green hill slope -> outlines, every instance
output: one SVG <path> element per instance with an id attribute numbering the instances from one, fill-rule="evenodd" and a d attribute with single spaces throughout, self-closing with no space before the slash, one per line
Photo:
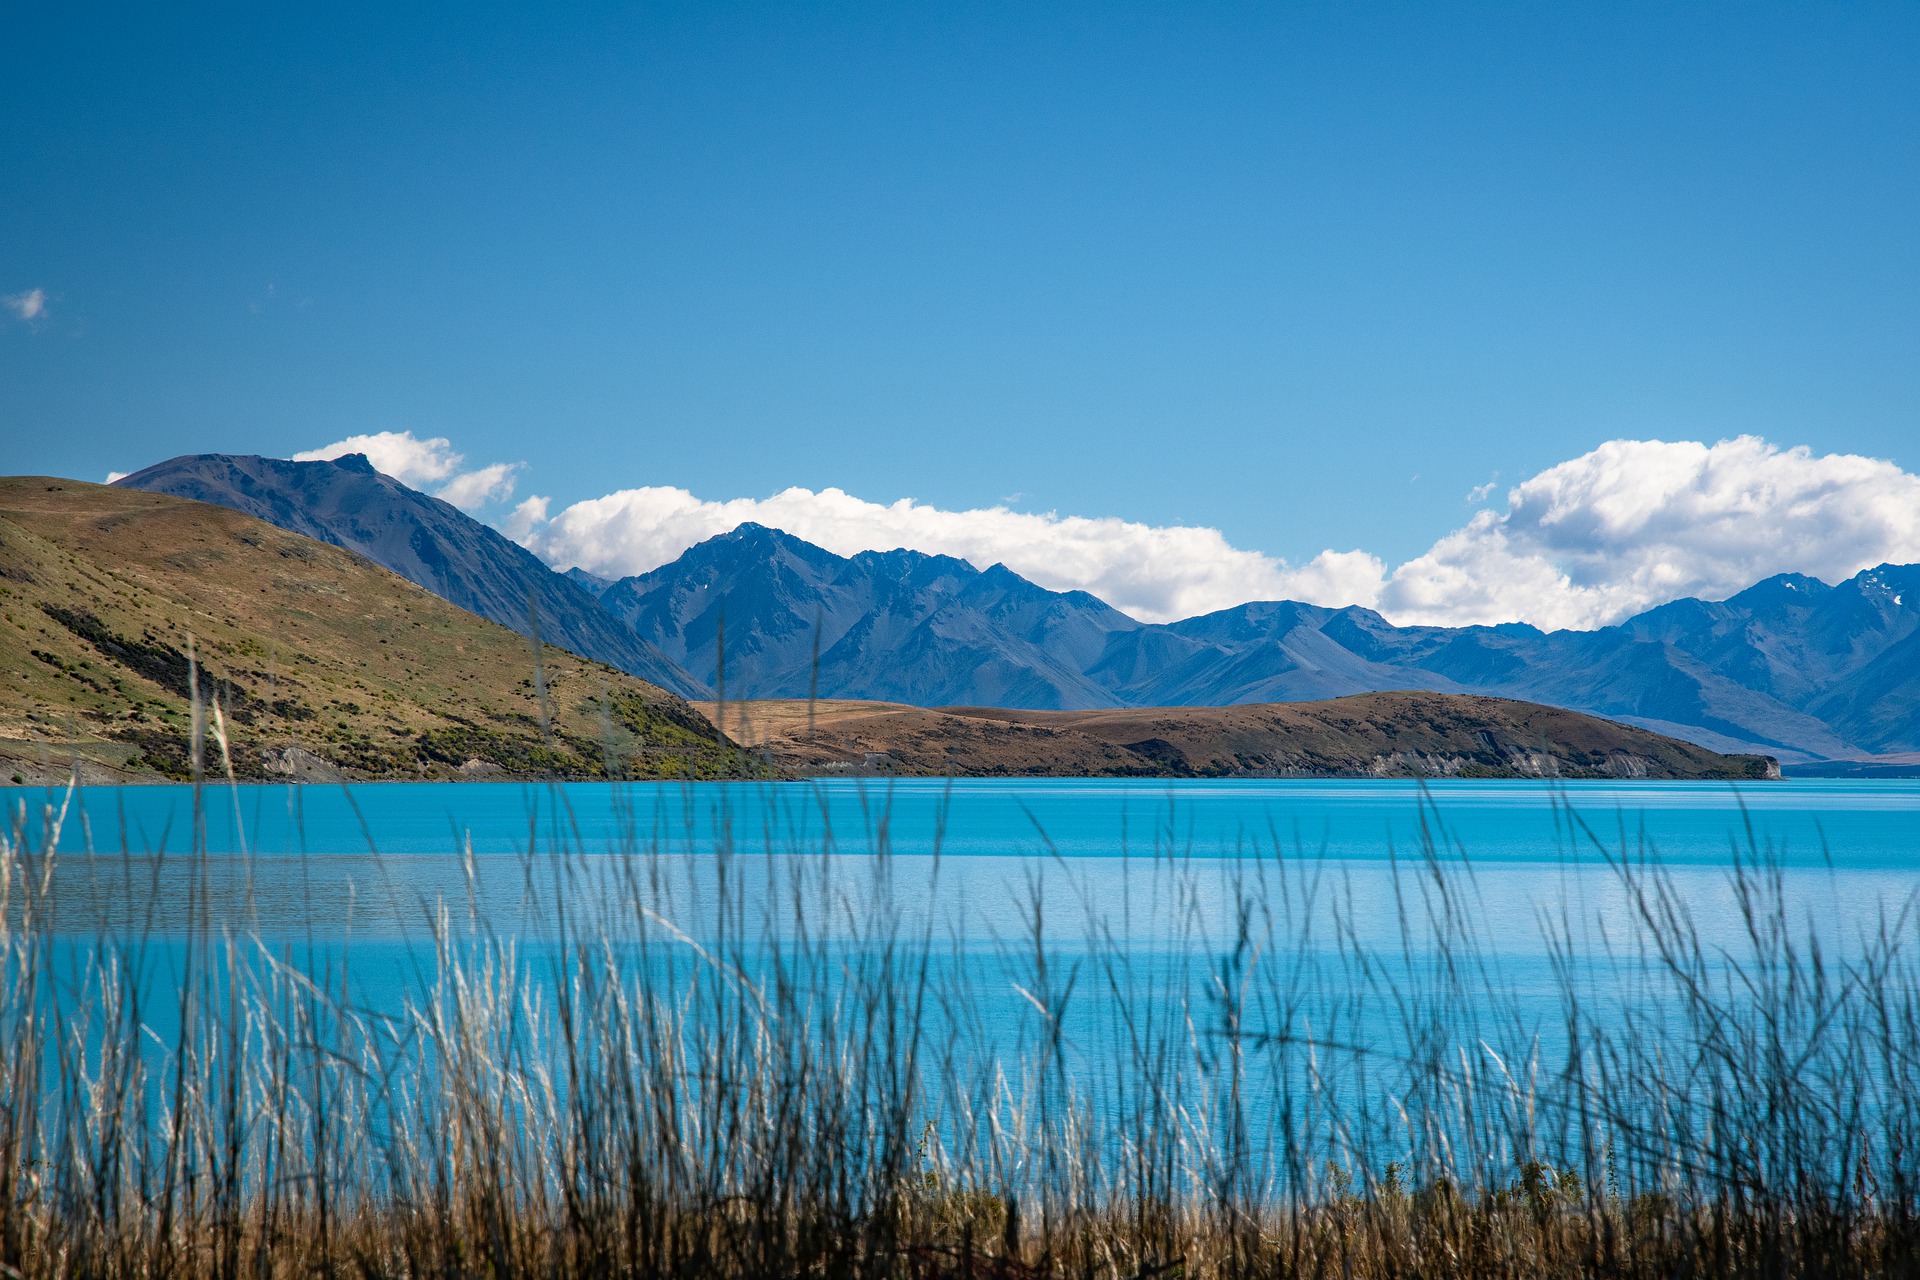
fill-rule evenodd
<path id="1" fill-rule="evenodd" d="M 63 779 L 76 762 L 93 782 L 190 776 L 193 686 L 221 711 L 207 716 L 206 771 L 245 778 L 710 777 L 734 767 L 740 758 L 686 702 L 656 686 L 554 647 L 536 653 L 522 635 L 475 616 L 352 554 L 226 509 L 162 495 L 49 478 L 10 477 L 0 487 L 0 782 Z"/>

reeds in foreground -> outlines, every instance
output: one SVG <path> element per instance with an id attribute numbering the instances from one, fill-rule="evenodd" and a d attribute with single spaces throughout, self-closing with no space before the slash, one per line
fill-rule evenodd
<path id="1" fill-rule="evenodd" d="M 1540 917 L 1540 961 L 1517 968 L 1487 928 L 1472 869 L 1437 826 L 1371 897 L 1320 857 L 1270 846 L 1221 861 L 1191 859 L 1164 842 L 1137 858 L 1121 906 L 1064 876 L 1025 885 L 1022 934 L 977 948 L 932 909 L 942 868 L 891 858 L 883 834 L 863 856 L 734 840 L 673 850 L 637 832 L 625 851 L 531 848 L 513 873 L 541 928 L 500 933 L 469 854 L 466 899 L 423 901 L 425 957 L 375 999 L 355 986 L 345 944 L 295 943 L 235 920 L 222 889 L 269 867 L 210 856 L 137 864 L 171 899 L 162 924 L 91 931 L 62 914 L 58 802 L 11 811 L 0 859 L 0 1276 L 584 1276 L 772 1277 L 1676 1276 L 1909 1274 L 1917 1269 L 1915 1152 L 1920 1133 L 1920 990 L 1903 903 L 1835 939 L 1802 922 L 1787 875 L 1754 839 L 1727 875 L 1739 946 L 1702 934 L 1679 882 L 1641 851 L 1590 842 L 1616 910 L 1601 938 L 1574 900 Z"/>

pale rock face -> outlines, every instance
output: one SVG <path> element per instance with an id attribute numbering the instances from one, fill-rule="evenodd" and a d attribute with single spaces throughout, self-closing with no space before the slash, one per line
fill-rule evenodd
<path id="1" fill-rule="evenodd" d="M 261 763 L 263 771 L 269 775 L 300 783 L 339 783 L 343 776 L 338 769 L 316 754 L 296 744 L 262 751 Z"/>

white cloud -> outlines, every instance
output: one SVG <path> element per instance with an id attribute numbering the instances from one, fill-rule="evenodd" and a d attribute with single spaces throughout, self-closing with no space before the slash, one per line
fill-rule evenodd
<path id="1" fill-rule="evenodd" d="M 502 532 L 516 541 L 526 541 L 534 528 L 548 520 L 550 498 L 538 495 L 529 497 L 516 506 L 500 526 Z"/>
<path id="2" fill-rule="evenodd" d="M 437 496 L 459 508 L 469 511 L 476 510 L 495 500 L 504 500 L 510 497 L 516 484 L 516 473 L 525 464 L 517 463 L 495 463 L 457 476 L 437 491 Z"/>
<path id="3" fill-rule="evenodd" d="M 106 484 L 110 485 L 132 473 L 121 471 L 109 471 L 104 482 Z"/>
<path id="4" fill-rule="evenodd" d="M 419 440 L 410 431 L 377 433 L 356 435 L 316 449 L 295 453 L 291 460 L 300 461 L 330 460 L 355 453 L 364 454 L 376 469 L 408 485 L 417 486 L 444 480 L 453 475 L 465 460 L 464 455 L 453 450 L 449 439 L 442 437 Z"/>
<path id="5" fill-rule="evenodd" d="M 328 445 L 292 455 L 294 461 L 330 460 L 354 453 L 364 454 L 375 469 L 417 489 L 438 485 L 432 492 L 455 506 L 470 511 L 511 497 L 522 462 L 494 463 L 472 470 L 462 470 L 466 455 L 454 450 L 448 437 L 418 439 L 410 431 L 384 432 L 351 436 Z"/>
<path id="6" fill-rule="evenodd" d="M 514 536 L 556 565 L 617 577 L 665 564 L 693 544 L 750 520 L 783 529 L 840 554 L 901 547 L 962 557 L 983 568 L 997 561 L 1050 589 L 1083 589 L 1146 621 L 1170 620 L 1258 599 L 1294 598 L 1331 606 L 1362 604 L 1377 608 L 1395 623 L 1457 625 L 1521 620 L 1545 627 L 1593 628 L 1682 596 L 1723 598 L 1777 572 L 1801 572 L 1833 582 L 1880 562 L 1920 562 L 1920 479 L 1883 460 L 1781 448 L 1751 436 L 1714 443 L 1615 440 L 1510 488 L 1504 510 L 1484 509 L 1421 555 L 1392 570 L 1366 551 L 1325 551 L 1301 566 L 1234 546 L 1212 528 L 1152 526 L 1118 519 L 1024 514 L 999 506 L 954 512 L 906 500 L 880 505 L 834 490 L 792 488 L 764 499 L 702 500 L 682 488 L 634 488 L 572 505 L 548 520 L 546 499 L 530 499 L 506 522 Z"/>
<path id="7" fill-rule="evenodd" d="M 1881 562 L 1920 562 L 1920 478 L 1884 460 L 1844 454 L 1815 455 L 1805 447 L 1781 449 L 1755 436 L 1714 443 L 1615 440 L 1526 480 L 1508 493 L 1506 512 L 1483 511 L 1416 559 L 1398 567 L 1380 592 L 1379 607 L 1394 622 L 1467 623 L 1522 619 L 1544 627 L 1592 628 L 1682 596 L 1724 598 L 1769 575 L 1795 571 L 1834 582 Z"/>
<path id="8" fill-rule="evenodd" d="M 671 560 L 695 543 L 751 521 L 782 529 L 839 554 L 902 547 L 963 558 L 983 568 L 999 562 L 1043 586 L 1060 590 L 1083 589 L 1144 620 L 1171 620 L 1253 599 L 1306 596 L 1349 603 L 1377 593 L 1383 565 L 1367 554 L 1326 552 L 1298 569 L 1258 552 L 1234 548 L 1217 529 L 1187 526 L 1157 527 L 1117 519 L 1025 514 L 1001 506 L 953 512 L 904 499 L 890 504 L 871 503 L 832 488 L 817 492 L 795 487 L 764 499 L 703 501 L 682 488 L 651 487 L 627 490 L 572 505 L 521 539 L 552 563 L 614 577 L 645 571 Z"/>
<path id="9" fill-rule="evenodd" d="M 0 296 L 0 305 L 13 313 L 20 320 L 30 322 L 40 319 L 47 313 L 47 296 L 44 288 L 36 288 L 16 294 Z"/>

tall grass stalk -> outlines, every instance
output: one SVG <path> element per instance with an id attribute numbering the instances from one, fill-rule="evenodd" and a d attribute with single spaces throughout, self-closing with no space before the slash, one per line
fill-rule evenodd
<path id="1" fill-rule="evenodd" d="M 1022 926 L 981 949 L 934 908 L 943 868 L 892 857 L 885 792 L 874 791 L 868 846 L 851 853 L 825 832 L 806 850 L 734 821 L 698 848 L 637 828 L 617 851 L 531 840 L 516 875 L 538 929 L 502 930 L 472 850 L 459 855 L 467 892 L 418 903 L 426 945 L 411 976 L 374 1000 L 355 985 L 353 943 L 258 929 L 219 886 L 275 873 L 254 859 L 207 855 L 199 822 L 185 869 L 123 855 L 132 897 L 186 896 L 103 929 L 63 912 L 60 829 L 75 820 L 72 793 L 9 810 L 0 866 L 0 1276 L 554 1276 L 1676 1276 L 1909 1274 L 1916 1269 L 1914 1150 L 1920 1138 L 1920 988 L 1906 903 L 1833 940 L 1802 919 L 1777 857 L 1751 832 L 1727 874 L 1740 925 L 1737 948 L 1703 934 L 1685 889 L 1646 849 L 1570 824 L 1621 905 L 1601 937 L 1572 895 L 1537 920 L 1545 962 L 1516 973 L 1507 940 L 1490 935 L 1473 868 L 1432 811 L 1381 896 L 1364 894 L 1336 863 L 1274 839 L 1223 861 L 1193 859 L 1168 827 L 1143 840 L 1118 898 L 1037 869 L 1016 891 Z"/>

